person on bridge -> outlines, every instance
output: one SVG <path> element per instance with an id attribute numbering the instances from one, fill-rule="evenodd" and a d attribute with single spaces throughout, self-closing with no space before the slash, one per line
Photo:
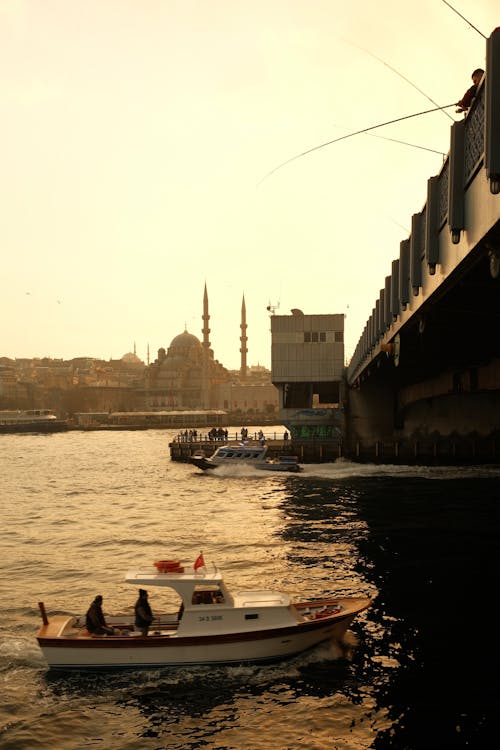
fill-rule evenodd
<path id="1" fill-rule="evenodd" d="M 484 69 L 479 68 L 474 70 L 471 77 L 473 82 L 473 84 L 465 93 L 461 100 L 456 104 L 457 108 L 456 113 L 468 112 L 475 98 L 478 86 L 481 81 L 484 74 Z"/>

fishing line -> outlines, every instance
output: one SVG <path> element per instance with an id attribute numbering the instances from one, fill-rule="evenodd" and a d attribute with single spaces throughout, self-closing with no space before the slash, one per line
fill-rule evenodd
<path id="1" fill-rule="evenodd" d="M 373 137 L 393 142 L 429 152 L 433 153 L 438 154 L 444 158 L 446 157 L 446 153 L 427 147 L 402 141 L 397 139 L 386 137 L 379 135 L 371 133 L 369 137 Z"/>
<path id="2" fill-rule="evenodd" d="M 399 139 L 392 138 L 379 135 L 372 133 L 368 133 L 369 137 L 372 137 L 396 143 L 410 147 L 418 149 L 437 154 L 443 157 L 443 160 L 446 156 L 446 153 L 427 147 L 417 144 L 406 142 Z M 341 126 L 334 125 L 334 127 L 338 127 L 340 129 L 346 129 L 345 127 Z"/>
<path id="3" fill-rule="evenodd" d="M 464 16 L 460 13 L 446 0 L 442 0 L 442 2 L 446 5 L 453 11 L 472 28 L 478 33 L 485 39 L 487 39 L 487 37 L 478 29 Z"/>
<path id="4" fill-rule="evenodd" d="M 349 133 L 345 135 L 320 144 L 304 151 L 286 160 L 267 173 L 257 184 L 257 186 L 261 185 L 267 178 L 286 165 L 300 158 L 325 147 L 357 135 L 362 134 L 381 127 L 399 122 L 419 116 L 456 106 L 455 101 L 454 103 L 405 116 L 392 120 L 365 128 L 361 130 Z"/>
<path id="5" fill-rule="evenodd" d="M 388 63 L 367 49 L 362 47 L 357 44 L 346 39 L 343 39 L 344 42 L 364 52 L 384 65 L 414 88 L 436 107 L 440 105 L 430 97 L 414 83 L 399 71 Z M 443 110 L 443 114 L 453 121 L 455 120 L 452 116 Z"/>

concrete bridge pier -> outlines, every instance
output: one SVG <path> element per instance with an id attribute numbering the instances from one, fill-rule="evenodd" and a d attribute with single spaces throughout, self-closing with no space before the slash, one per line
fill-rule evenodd
<path id="1" fill-rule="evenodd" d="M 452 368 L 438 372 L 422 380 L 407 381 L 404 372 L 395 368 L 390 358 L 384 356 L 365 373 L 366 379 L 361 382 L 359 387 L 350 389 L 347 406 L 345 453 L 347 457 L 374 462 L 397 463 L 497 463 L 500 457 L 500 405 L 497 390 L 491 387 L 500 379 L 500 359 L 476 368 Z"/>
<path id="2" fill-rule="evenodd" d="M 362 389 L 351 389 L 347 406 L 346 433 L 345 439 L 347 449 L 350 455 L 356 455 L 358 443 L 373 445 L 379 441 L 393 440 L 395 433 L 396 402 L 395 393 L 391 384 L 386 384 L 379 382 L 367 382 Z"/>

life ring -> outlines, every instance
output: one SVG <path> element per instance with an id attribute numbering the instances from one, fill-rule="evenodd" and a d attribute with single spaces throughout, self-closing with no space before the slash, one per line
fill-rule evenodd
<path id="1" fill-rule="evenodd" d="M 181 572 L 180 560 L 159 560 L 154 563 L 155 567 L 161 572 Z"/>

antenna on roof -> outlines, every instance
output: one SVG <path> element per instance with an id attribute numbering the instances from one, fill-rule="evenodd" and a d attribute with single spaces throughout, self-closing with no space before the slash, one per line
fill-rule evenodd
<path id="1" fill-rule="evenodd" d="M 276 310 L 280 308 L 280 303 L 279 301 L 274 305 L 270 303 L 272 302 L 269 302 L 269 304 L 266 309 L 272 315 L 274 315 Z"/>

